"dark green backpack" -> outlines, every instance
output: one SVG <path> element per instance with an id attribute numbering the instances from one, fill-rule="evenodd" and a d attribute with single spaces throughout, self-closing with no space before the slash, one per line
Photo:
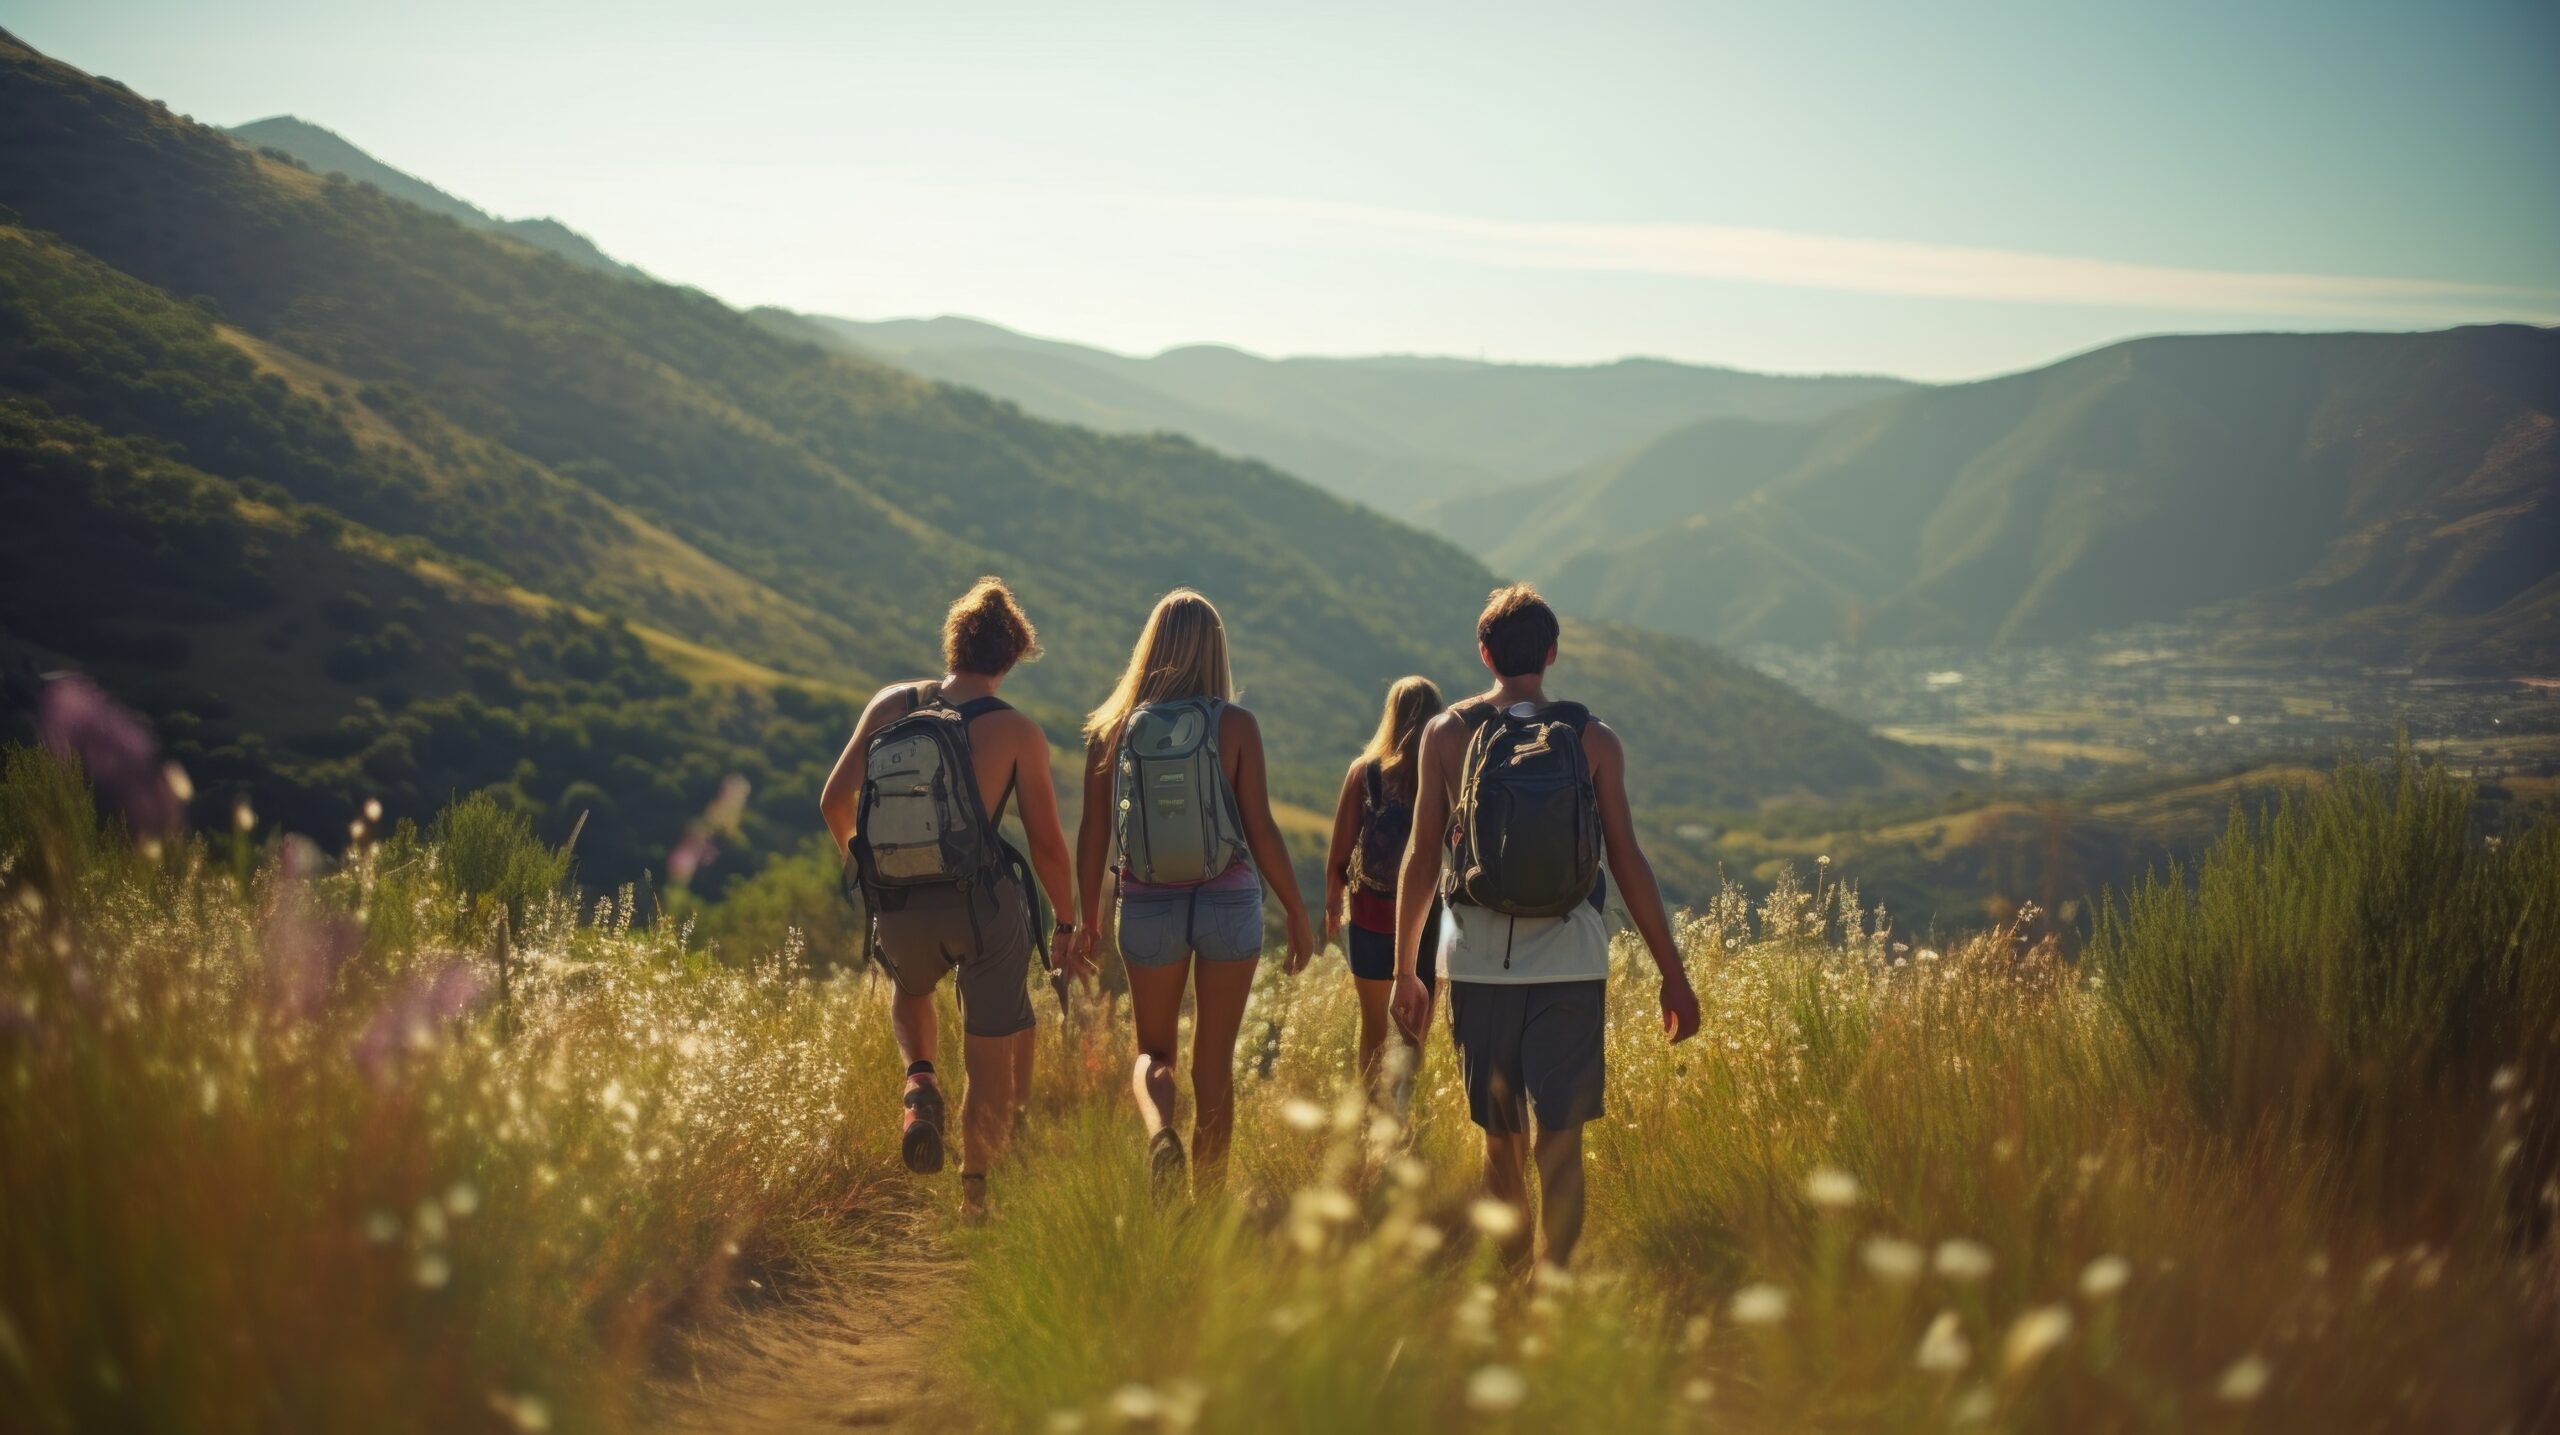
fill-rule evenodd
<path id="1" fill-rule="evenodd" d="M 1596 794 L 1582 735 L 1592 717 L 1584 706 L 1568 702 L 1498 709 L 1490 702 L 1476 702 L 1457 710 L 1471 733 L 1451 817 L 1451 855 L 1445 882 L 1446 898 L 1515 917 L 1560 918 L 1591 898 L 1600 874 L 1601 841 Z"/>

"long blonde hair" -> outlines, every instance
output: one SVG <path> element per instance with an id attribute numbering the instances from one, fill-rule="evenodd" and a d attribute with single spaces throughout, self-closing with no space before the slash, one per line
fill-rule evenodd
<path id="1" fill-rule="evenodd" d="M 1152 610 L 1136 642 L 1129 661 L 1110 695 L 1087 718 L 1084 731 L 1089 740 L 1115 733 L 1135 707 L 1149 703 L 1196 696 L 1214 696 L 1231 702 L 1235 694 L 1223 621 L 1211 601 L 1190 588 L 1178 588 L 1165 595 Z"/>
<path id="2" fill-rule="evenodd" d="M 1389 689 L 1378 727 L 1357 762 L 1377 762 L 1382 786 L 1392 790 L 1404 790 L 1410 786 L 1409 777 L 1415 763 L 1423 728 L 1446 707 L 1438 687 L 1425 676 L 1407 676 L 1395 682 Z"/>

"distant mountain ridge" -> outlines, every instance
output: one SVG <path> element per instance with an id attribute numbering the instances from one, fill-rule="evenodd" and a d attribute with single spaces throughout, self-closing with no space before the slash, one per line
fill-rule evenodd
<path id="1" fill-rule="evenodd" d="M 951 317 L 868 322 L 766 309 L 756 315 L 774 328 L 1014 401 L 1033 415 L 1114 432 L 1180 431 L 1227 453 L 1256 458 L 1382 510 L 1405 515 L 1432 501 L 1492 490 L 1594 462 L 1678 426 L 1723 415 L 1785 420 L 1815 417 L 1915 385 L 1872 376 L 1776 376 L 1639 358 L 1589 366 L 1503 364 L 1429 356 L 1270 359 L 1220 345 L 1188 345 L 1143 358 L 1023 334 L 979 320 Z"/>
<path id="2" fill-rule="evenodd" d="M 320 174 L 340 174 L 369 184 L 398 199 L 473 227 L 503 234 L 587 267 L 631 278 L 649 278 L 643 271 L 611 258 L 587 238 L 551 217 L 501 219 L 427 182 L 384 163 L 332 131 L 291 115 L 279 115 L 228 128 L 225 133 L 254 148 L 278 150 Z"/>
<path id="3" fill-rule="evenodd" d="M 2560 661 L 2560 331 L 2506 324 L 2418 334 L 2209 335 L 2130 340 L 2027 373 L 1889 396 L 1818 420 L 1784 425 L 1722 419 L 1683 428 L 1597 466 L 1421 515 L 1502 569 L 1540 580 L 1568 608 L 1725 642 L 1982 645 L 2051 642 L 2138 622 L 2199 617 L 2239 641 L 2472 666 Z"/>
<path id="4" fill-rule="evenodd" d="M 303 832 L 336 831 L 368 796 L 413 816 L 484 785 L 537 816 L 555 841 L 577 826 L 583 869 L 612 883 L 654 867 L 731 772 L 754 789 L 727 871 L 805 842 L 816 784 L 871 687 L 936 665 L 941 605 L 981 572 L 1010 577 L 1041 626 L 1050 654 L 1007 687 L 1064 745 L 1115 672 L 1149 603 L 1174 584 L 1199 586 L 1229 615 L 1237 673 L 1269 736 L 1276 792 L 1320 809 L 1396 675 L 1472 681 L 1471 620 L 1494 575 L 1457 549 L 1261 464 L 1222 457 L 1178 436 L 1114 436 L 1031 418 L 1014 406 L 775 333 L 703 294 L 567 265 L 348 177 L 284 162 L 23 47 L 0 41 L 0 509 L 0 666 L 84 667 L 154 718 L 217 822 L 235 793 Z M 1933 791 L 1953 773 L 1941 759 L 1878 738 L 1741 664 L 1679 638 L 1575 620 L 1562 671 L 1643 753 L 1650 810 Z"/>

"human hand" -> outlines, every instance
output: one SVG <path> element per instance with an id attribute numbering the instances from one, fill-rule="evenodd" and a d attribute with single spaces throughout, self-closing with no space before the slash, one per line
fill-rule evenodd
<path id="1" fill-rule="evenodd" d="M 1330 945 L 1338 938 L 1344 923 L 1342 903 L 1338 901 L 1328 902 L 1325 920 L 1325 940 Z"/>
<path id="2" fill-rule="evenodd" d="M 1432 1001 L 1432 993 L 1416 974 L 1404 973 L 1396 977 L 1391 998 L 1391 1012 L 1398 1026 L 1409 1036 L 1417 1040 L 1422 1039 Z"/>
<path id="3" fill-rule="evenodd" d="M 1071 979 L 1083 980 L 1095 976 L 1083 928 L 1059 928 L 1052 935 L 1051 965 L 1058 972 Z"/>
<path id="4" fill-rule="evenodd" d="M 1661 1007 L 1665 1027 L 1671 1042 L 1675 1045 L 1697 1034 L 1701 1021 L 1698 999 L 1683 970 L 1676 966 L 1664 975 L 1661 994 Z"/>
<path id="5" fill-rule="evenodd" d="M 1284 968 L 1285 974 L 1294 975 L 1304 970 L 1312 959 L 1315 945 L 1310 924 L 1302 910 L 1287 917 L 1287 933 L 1288 953 Z"/>

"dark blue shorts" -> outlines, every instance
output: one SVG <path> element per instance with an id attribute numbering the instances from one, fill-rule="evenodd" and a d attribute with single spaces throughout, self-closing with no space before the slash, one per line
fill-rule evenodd
<path id="1" fill-rule="evenodd" d="M 1349 966 L 1355 977 L 1367 980 L 1392 980 L 1395 974 L 1395 941 L 1392 933 L 1373 931 L 1354 924 L 1345 926 Z M 1442 932 L 1442 908 L 1436 900 L 1429 911 L 1419 953 L 1418 976 L 1426 986 L 1435 984 L 1438 973 L 1438 953 Z"/>

